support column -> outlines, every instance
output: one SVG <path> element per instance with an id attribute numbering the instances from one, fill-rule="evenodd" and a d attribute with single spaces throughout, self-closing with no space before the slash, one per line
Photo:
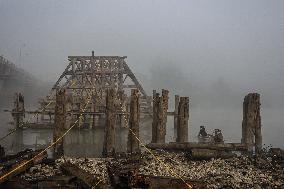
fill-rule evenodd
<path id="1" fill-rule="evenodd" d="M 153 90 L 153 113 L 152 128 L 152 143 L 156 143 L 157 141 L 157 110 L 158 104 L 157 106 L 157 101 L 159 97 L 159 94 L 155 92 L 157 91 L 155 90 Z"/>
<path id="2" fill-rule="evenodd" d="M 14 124 L 16 128 L 22 128 L 23 126 L 23 121 L 25 113 L 24 102 L 24 96 L 20 93 L 15 93 L 14 98 L 14 106 L 12 114 L 14 120 Z"/>
<path id="3" fill-rule="evenodd" d="M 65 102 L 66 106 L 66 122 L 64 126 L 66 126 L 63 128 L 68 129 L 69 129 L 72 123 L 72 114 L 71 114 L 73 103 L 73 99 L 72 95 L 68 95 L 67 97 L 66 95 L 66 104 Z"/>
<path id="4" fill-rule="evenodd" d="M 181 97 L 180 100 L 178 108 L 178 113 L 177 130 L 177 137 L 176 142 L 188 142 L 188 129 L 189 111 L 189 97 Z"/>
<path id="5" fill-rule="evenodd" d="M 180 99 L 179 95 L 175 95 L 175 102 L 174 117 L 174 140 L 177 140 L 177 131 L 178 117 L 178 113 L 179 99 Z"/>
<path id="6" fill-rule="evenodd" d="M 92 95 L 92 99 L 91 110 L 92 112 L 96 112 L 96 102 L 95 97 L 96 96 Z M 93 128 L 95 127 L 96 123 L 95 124 L 96 118 L 96 116 L 94 115 L 90 116 L 92 117 L 92 125 L 91 123 L 90 128 L 94 129 Z"/>
<path id="7" fill-rule="evenodd" d="M 159 120 L 161 120 L 161 122 L 162 123 L 158 124 L 157 131 L 157 142 L 160 143 L 165 143 L 166 131 L 167 118 L 168 102 L 168 97 L 169 91 L 164 89 L 162 89 L 162 96 L 160 97 L 160 101 Z"/>
<path id="8" fill-rule="evenodd" d="M 140 151 L 139 141 L 135 138 L 138 137 L 139 139 L 139 128 L 140 110 L 140 104 L 139 99 L 140 95 L 138 89 L 132 89 L 131 92 L 130 112 L 129 124 L 129 128 L 132 130 L 128 133 L 127 152 L 130 153 L 139 153 Z M 134 135 L 135 133 L 135 137 Z"/>
<path id="9" fill-rule="evenodd" d="M 163 88 L 162 92 L 162 96 L 160 97 L 158 93 L 154 94 L 156 95 L 152 94 L 155 96 L 153 102 L 153 114 L 152 133 L 152 143 L 165 143 L 166 129 L 167 118 L 168 100 L 168 90 L 164 90 Z"/>
<path id="10" fill-rule="evenodd" d="M 108 157 L 113 156 L 115 152 L 115 122 L 116 116 L 114 110 L 115 112 L 115 90 L 112 88 L 107 90 L 106 105 L 106 115 L 105 134 L 103 150 L 103 156 Z"/>
<path id="11" fill-rule="evenodd" d="M 66 90 L 64 89 L 57 89 L 56 92 L 56 99 L 55 112 L 54 125 L 53 138 L 53 142 L 57 141 L 58 139 L 59 138 L 64 134 L 66 126 L 67 108 L 66 106 L 67 102 Z M 64 154 L 63 145 L 63 139 L 60 139 L 54 146 L 54 151 L 53 151 L 55 159 L 56 158 L 61 156 Z"/>
<path id="12" fill-rule="evenodd" d="M 262 141 L 261 126 L 260 105 L 260 95 L 256 93 L 251 93 L 246 96 L 245 96 L 243 104 L 243 112 L 242 133 L 242 143 L 247 144 L 249 151 L 251 152 L 253 151 L 253 147 L 255 147 L 255 149 L 256 153 L 260 151 L 262 147 Z"/>

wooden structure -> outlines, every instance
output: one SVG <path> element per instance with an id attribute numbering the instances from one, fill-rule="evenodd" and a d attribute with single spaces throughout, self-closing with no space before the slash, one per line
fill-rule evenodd
<path id="1" fill-rule="evenodd" d="M 139 129 L 140 111 L 140 105 L 139 98 L 140 96 L 137 89 L 133 89 L 131 93 L 130 111 L 129 122 L 129 129 L 131 129 L 128 134 L 127 152 L 128 151 L 130 153 L 135 153 L 140 152 L 140 150 L 139 141 L 135 138 L 138 137 L 139 139 Z"/>
<path id="2" fill-rule="evenodd" d="M 243 104 L 243 112 L 242 133 L 242 143 L 248 145 L 248 147 L 249 151 L 253 151 L 254 146 L 255 148 L 256 153 L 257 152 L 261 150 L 262 146 L 261 122 L 260 109 L 260 95 L 256 93 L 251 93 L 246 96 L 245 96 Z"/>
<path id="3" fill-rule="evenodd" d="M 53 142 L 54 142 L 60 138 L 64 133 L 66 127 L 67 109 L 67 101 L 66 90 L 64 89 L 58 89 L 56 92 L 56 97 L 55 116 L 55 120 L 53 136 Z M 54 146 L 54 155 L 55 157 L 59 157 L 63 155 L 63 139 L 59 140 Z"/>
<path id="4" fill-rule="evenodd" d="M 175 95 L 175 102 L 174 117 L 174 140 L 178 139 L 177 138 L 177 129 L 178 125 L 177 127 L 178 123 L 178 113 L 179 99 L 180 99 L 179 95 Z"/>
<path id="5" fill-rule="evenodd" d="M 167 90 L 162 89 L 162 93 L 161 97 L 154 89 L 153 94 L 153 113 L 152 132 L 152 143 L 165 143 L 166 129 L 167 118 L 168 112 L 167 114 L 168 104 L 168 95 L 169 91 Z"/>
<path id="6" fill-rule="evenodd" d="M 22 128 L 23 126 L 23 122 L 25 115 L 25 109 L 24 96 L 20 93 L 15 93 L 14 98 L 14 107 L 12 111 L 12 115 L 14 122 L 15 127 L 18 128 Z"/>
<path id="7" fill-rule="evenodd" d="M 52 88 L 50 95 L 45 98 L 40 100 L 40 106 L 39 110 L 45 110 L 39 113 L 39 118 L 35 122 L 39 125 L 49 124 L 54 122 L 55 95 L 58 88 L 66 88 L 66 95 L 70 95 L 73 101 L 70 113 L 72 114 L 70 123 L 75 122 L 80 114 L 83 113 L 83 118 L 80 125 L 85 128 L 90 128 L 104 125 L 105 121 L 106 101 L 105 103 L 106 95 L 106 90 L 113 87 L 117 92 L 118 99 L 120 103 L 115 111 L 125 115 L 117 116 L 116 122 L 123 127 L 127 127 L 127 114 L 129 113 L 130 99 L 130 95 L 131 89 L 137 89 L 141 93 L 140 104 L 140 112 L 144 115 L 152 115 L 151 97 L 148 97 L 145 91 L 126 62 L 126 56 L 95 56 L 93 51 L 91 56 L 69 56 L 68 58 L 69 62 L 66 68 Z M 81 111 L 82 107 L 87 102 L 87 98 L 91 98 L 91 102 L 86 108 L 84 113 Z M 34 111 L 35 114 L 41 111 Z"/>
<path id="8" fill-rule="evenodd" d="M 181 97 L 179 101 L 178 110 L 177 127 L 177 135 L 176 142 L 188 142 L 188 129 L 189 111 L 189 97 Z"/>
<path id="9" fill-rule="evenodd" d="M 112 156 L 114 155 L 115 151 L 115 127 L 116 121 L 115 116 L 115 109 L 116 91 L 112 88 L 111 88 L 107 90 L 106 105 L 106 116 L 105 133 L 103 151 L 103 155 L 107 157 Z"/>

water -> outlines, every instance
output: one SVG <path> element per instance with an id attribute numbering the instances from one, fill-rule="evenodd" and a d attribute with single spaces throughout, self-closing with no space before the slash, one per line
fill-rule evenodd
<path id="1" fill-rule="evenodd" d="M 99 128 L 87 129 L 81 129 L 75 128 L 69 131 L 68 133 L 64 138 L 64 155 L 71 157 L 101 157 L 102 155 L 104 139 L 104 129 L 100 127 Z M 24 129 L 22 130 L 18 130 L 1 142 L 1 145 L 4 146 L 5 150 L 7 154 L 12 154 L 28 148 L 33 150 L 45 148 L 52 143 L 53 137 L 53 129 Z M 127 142 L 128 128 L 116 128 L 116 148 L 115 146 L 117 152 L 126 152 Z M 150 142 L 151 136 L 147 133 L 150 131 L 149 127 L 152 123 L 148 121 L 150 120 L 145 120 L 143 124 L 141 124 L 141 129 L 140 136 L 141 140 L 145 142 L 145 144 Z M 51 157 L 51 150 L 47 152 Z M 7 129 L 5 132 L 10 132 Z M 4 136 L 4 133 L 0 134 Z"/>
<path id="2" fill-rule="evenodd" d="M 226 142 L 241 142 L 242 109 L 232 108 L 216 108 L 214 109 L 194 109 L 190 110 L 189 136 L 191 141 L 196 141 L 196 137 L 198 133 L 200 125 L 205 125 L 207 128 L 207 132 L 210 133 L 216 128 L 221 128 Z M 101 128 L 97 128 L 92 130 L 78 129 L 71 130 L 66 136 L 64 140 L 64 151 L 65 155 L 75 157 L 100 157 L 102 152 L 104 136 L 104 130 Z M 14 153 L 26 148 L 39 149 L 47 146 L 52 140 L 52 135 L 53 131 L 50 129 L 27 129 L 22 131 L 18 131 L 0 142 L 1 145 L 4 146 L 7 153 Z M 284 109 L 264 109 L 261 111 L 262 121 L 263 143 L 267 145 L 271 144 L 274 147 L 284 148 L 284 142 L 283 135 L 284 131 L 283 120 L 283 113 Z M 144 120 L 140 124 L 140 138 L 144 145 L 151 141 L 151 120 Z M 116 150 L 120 152 L 126 151 L 127 138 L 128 132 L 127 128 L 122 130 L 117 130 L 116 139 Z M 0 113 L 0 137 L 4 136 L 12 126 L 7 124 L 7 123 L 11 118 L 10 114 Z M 166 142 L 170 142 L 174 141 L 173 136 L 173 118 L 169 116 L 168 118 L 167 129 Z"/>
<path id="3" fill-rule="evenodd" d="M 90 130 L 76 129 L 71 130 L 64 138 L 64 155 L 72 157 L 101 157 L 103 149 L 104 135 L 104 129 L 100 128 Z M 10 136 L 8 140 L 9 145 L 4 145 L 7 153 L 11 154 L 28 148 L 33 150 L 37 149 L 41 149 L 45 148 L 50 145 L 53 139 L 53 129 L 25 129 L 23 130 L 19 130 L 14 133 Z M 126 151 L 127 137 L 127 129 L 124 128 L 116 130 L 116 152 L 122 152 Z M 48 155 L 51 155 L 50 150 Z"/>

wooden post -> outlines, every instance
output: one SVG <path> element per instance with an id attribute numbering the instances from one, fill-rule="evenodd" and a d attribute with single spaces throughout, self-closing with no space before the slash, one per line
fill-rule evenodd
<path id="1" fill-rule="evenodd" d="M 96 97 L 93 93 L 92 98 L 92 102 L 93 100 L 92 105 L 92 111 L 95 112 L 96 112 Z M 91 128 L 95 128 L 96 124 L 96 117 L 94 114 L 92 117 L 92 125 L 90 125 Z"/>
<path id="2" fill-rule="evenodd" d="M 25 110 L 24 105 L 24 96 L 20 93 L 15 93 L 14 98 L 14 106 L 12 114 L 14 120 L 14 124 L 16 128 L 21 128 L 23 125 L 23 120 L 25 113 L 24 115 Z"/>
<path id="3" fill-rule="evenodd" d="M 123 90 L 118 90 L 117 93 L 116 107 L 120 110 L 118 111 L 126 112 L 126 95 L 125 95 Z M 116 125 L 117 125 L 121 128 L 126 126 L 126 115 L 123 115 L 121 114 L 116 116 L 117 118 L 117 120 Z"/>
<path id="4" fill-rule="evenodd" d="M 140 149 L 139 142 L 136 137 L 140 138 L 139 137 L 139 126 L 140 112 L 140 108 L 139 97 L 140 97 L 138 89 L 132 89 L 131 92 L 130 112 L 129 124 L 129 128 L 131 129 L 128 134 L 127 152 L 130 153 L 135 153 L 140 152 Z M 134 135 L 135 133 L 135 137 Z"/>
<path id="5" fill-rule="evenodd" d="M 246 96 L 245 96 L 243 104 L 243 112 L 242 133 L 242 143 L 246 144 L 248 147 L 249 152 L 253 152 L 253 147 L 255 147 L 256 154 L 257 153 L 261 150 L 262 146 L 261 124 L 260 107 L 260 95 L 256 93 L 251 93 Z"/>
<path id="6" fill-rule="evenodd" d="M 177 138 L 177 131 L 178 117 L 178 113 L 179 99 L 180 99 L 179 95 L 175 95 L 175 103 L 174 118 L 174 140 L 178 139 Z"/>
<path id="7" fill-rule="evenodd" d="M 72 110 L 73 100 L 72 95 L 68 95 L 67 97 L 66 95 L 66 103 L 65 101 L 66 107 L 66 122 L 64 126 L 66 126 L 63 128 L 68 129 L 69 129 L 71 124 L 72 124 L 72 114 L 70 113 Z"/>
<path id="8" fill-rule="evenodd" d="M 116 116 L 114 110 L 115 112 L 115 89 L 111 88 L 112 89 L 107 89 L 106 106 L 106 115 L 105 134 L 103 150 L 103 156 L 108 157 L 113 156 L 115 152 L 115 122 Z"/>
<path id="9" fill-rule="evenodd" d="M 184 113 L 184 134 L 185 132 L 184 137 L 184 142 L 188 142 L 189 140 L 189 135 L 188 137 L 189 129 L 189 97 L 185 97 Z"/>
<path id="10" fill-rule="evenodd" d="M 55 110 L 54 127 L 53 138 L 53 142 L 57 141 L 64 133 L 66 127 L 67 107 L 66 108 L 67 101 L 66 90 L 64 89 L 57 89 L 56 92 L 56 101 Z M 56 158 L 61 156 L 64 154 L 63 145 L 63 139 L 60 139 L 54 146 L 54 151 L 53 151 L 55 159 Z"/>
<path id="11" fill-rule="evenodd" d="M 155 92 L 157 91 L 155 90 L 153 90 L 153 113 L 152 128 L 152 143 L 156 143 L 157 141 L 157 99 L 159 98 L 159 94 Z"/>
<path id="12" fill-rule="evenodd" d="M 167 90 L 162 89 L 162 96 L 160 97 L 159 104 L 159 122 L 157 129 L 157 142 L 160 143 L 165 143 L 166 131 L 167 118 L 168 102 L 168 97 L 169 91 Z"/>
<path id="13" fill-rule="evenodd" d="M 152 95 L 154 96 L 153 103 L 153 114 L 152 133 L 152 143 L 165 143 L 166 129 L 167 118 L 168 100 L 168 91 L 163 89 L 162 91 L 162 95 L 160 98 L 159 94 L 154 92 L 155 94 Z"/>
<path id="14" fill-rule="evenodd" d="M 177 130 L 177 137 L 176 142 L 187 142 L 188 140 L 188 128 L 189 110 L 189 98 L 187 97 L 181 97 L 180 100 L 178 108 L 178 113 Z"/>
<path id="15" fill-rule="evenodd" d="M 184 137 L 183 135 L 184 135 L 183 131 L 184 117 L 184 106 L 185 102 L 184 99 L 185 101 L 184 97 L 181 97 L 179 102 L 178 109 L 178 113 L 177 128 L 177 135 L 176 142 L 180 142 L 182 141 Z"/>

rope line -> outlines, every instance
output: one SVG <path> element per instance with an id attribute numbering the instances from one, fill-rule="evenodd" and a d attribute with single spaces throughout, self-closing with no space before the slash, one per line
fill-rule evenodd
<path id="1" fill-rule="evenodd" d="M 79 117 L 68 130 L 63 133 L 57 140 L 53 142 L 47 147 L 39 153 L 29 160 L 18 166 L 14 169 L 12 170 L 0 177 L 0 181 L 4 179 L 19 169 L 23 167 L 34 160 L 45 152 L 60 141 L 61 139 L 62 141 L 63 137 L 67 135 L 71 129 L 75 127 L 77 122 L 83 117 L 83 112 L 86 111 L 88 105 L 91 99 L 90 97 L 85 105 L 85 106 L 82 113 L 81 113 Z M 176 175 L 173 177 L 177 178 L 177 177 L 183 181 L 189 189 L 192 189 L 193 187 L 193 186 L 189 184 L 178 174 L 173 171 L 171 167 L 170 167 L 166 164 L 159 158 L 148 148 L 146 146 L 137 136 L 130 127 L 129 130 L 133 134 L 135 138 L 140 144 L 141 145 L 159 162 L 173 175 Z M 92 189 L 99 185 L 103 180 L 101 178 L 92 188 Z M 2 140 L 11 134 L 13 133 L 11 132 L 6 135 L 6 136 L 1 138 L 0 141 Z M 45 108 L 51 104 L 51 101 L 48 105 L 43 108 L 40 112 L 42 112 Z M 127 121 L 125 115 L 124 117 L 125 121 Z M 13 130 L 14 133 L 17 129 L 17 128 Z M 39 113 L 35 114 L 38 115 L 38 114 Z"/>
<path id="2" fill-rule="evenodd" d="M 146 146 L 133 131 L 131 128 L 128 128 L 134 136 L 137 141 L 138 139 L 138 141 L 140 144 L 141 145 L 151 154 L 154 158 L 155 159 L 159 162 L 164 165 L 169 172 L 173 173 L 172 175 L 176 178 L 178 178 L 182 180 L 186 185 L 189 189 L 192 189 L 193 187 L 193 186 L 186 182 L 180 175 L 176 173 L 167 165 L 159 158 L 155 156 L 155 154 L 148 148 Z M 123 110 L 125 114 L 123 115 L 124 119 L 128 126 L 129 122 L 129 118 L 128 121 L 126 115 L 127 115 L 126 111 L 121 108 L 122 112 Z M 120 102 L 121 107 L 122 107 L 122 103 Z"/>
<path id="3" fill-rule="evenodd" d="M 83 112 L 85 112 L 89 103 L 91 99 L 90 97 L 85 105 L 84 109 L 82 109 L 82 112 L 79 117 L 67 131 L 55 141 L 53 142 L 47 147 L 38 154 L 34 156 L 34 157 L 27 161 L 26 161 L 22 164 L 18 166 L 14 169 L 12 170 L 0 177 L 0 181 L 4 179 L 19 169 L 23 167 L 34 160 L 45 152 L 61 140 L 63 139 L 63 137 L 67 135 L 72 128 L 76 126 L 77 122 L 83 117 Z M 92 188 L 92 189 L 97 187 L 96 186 L 104 180 L 100 179 Z M 93 90 L 95 89 L 93 86 Z"/>
<path id="4" fill-rule="evenodd" d="M 177 177 L 183 181 L 187 186 L 190 189 L 194 188 L 193 187 L 193 186 L 187 183 L 180 175 L 176 173 L 167 165 L 159 158 L 155 156 L 155 154 L 148 148 L 146 146 L 137 136 L 130 127 L 129 130 L 130 132 L 131 130 L 131 132 L 138 141 L 139 141 L 140 145 L 142 145 L 155 159 L 166 167 L 166 169 L 172 173 L 174 174 L 172 175 L 177 175 L 174 177 Z"/>
<path id="5" fill-rule="evenodd" d="M 20 165 L 14 169 L 12 170 L 0 177 L 0 181 L 4 179 L 16 171 L 29 163 L 34 160 L 45 152 L 57 143 L 65 136 L 66 136 L 71 129 L 76 126 L 76 124 L 79 120 L 82 115 L 83 117 L 83 113 L 81 113 L 79 119 L 76 120 L 73 124 L 63 135 L 58 138 L 57 139 L 57 140 L 53 142 L 47 147 L 39 153 L 29 160 Z M 88 105 L 90 101 L 89 99 L 88 102 L 87 102 L 83 111 L 84 112 L 87 108 Z"/>

